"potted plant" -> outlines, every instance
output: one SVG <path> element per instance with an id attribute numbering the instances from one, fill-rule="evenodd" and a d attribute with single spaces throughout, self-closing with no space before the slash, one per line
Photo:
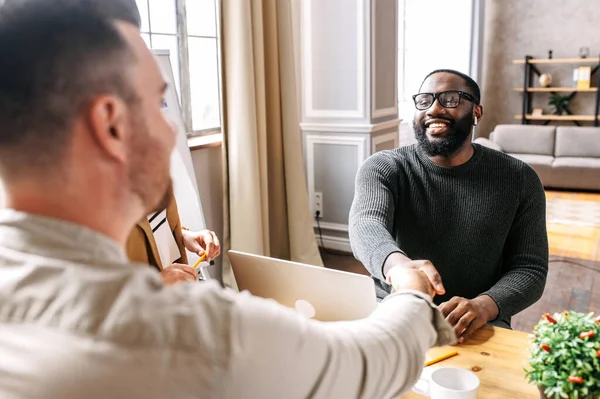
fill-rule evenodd
<path id="1" fill-rule="evenodd" d="M 566 95 L 562 95 L 554 93 L 550 96 L 549 105 L 554 108 L 554 114 L 559 115 L 566 113 L 569 104 L 570 98 Z"/>
<path id="2" fill-rule="evenodd" d="M 530 369 L 526 370 L 526 377 L 530 383 L 536 384 L 540 391 L 540 398 L 556 399 L 561 398 L 573 399 L 577 398 L 581 399 L 596 398 L 600 397 L 600 316 L 594 318 L 593 313 L 586 314 L 574 312 L 565 312 L 552 315 L 544 314 L 534 329 L 531 341 L 529 364 Z"/>

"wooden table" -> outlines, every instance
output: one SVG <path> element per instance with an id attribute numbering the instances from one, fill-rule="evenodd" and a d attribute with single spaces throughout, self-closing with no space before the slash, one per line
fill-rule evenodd
<path id="1" fill-rule="evenodd" d="M 524 378 L 528 355 L 527 349 L 528 345 L 528 334 L 516 331 L 486 326 L 477 332 L 464 344 L 453 347 L 433 348 L 427 353 L 427 361 L 454 349 L 458 351 L 458 355 L 435 364 L 429 367 L 434 368 L 449 366 L 465 368 L 474 371 L 481 381 L 478 397 L 486 399 L 516 399 L 539 398 L 539 393 L 536 387 L 528 383 Z M 402 399 L 415 399 L 424 397 L 411 391 Z"/>

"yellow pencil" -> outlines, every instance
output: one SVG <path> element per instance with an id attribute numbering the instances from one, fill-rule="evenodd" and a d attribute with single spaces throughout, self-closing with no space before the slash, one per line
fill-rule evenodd
<path id="1" fill-rule="evenodd" d="M 426 367 L 436 363 L 457 355 L 458 355 L 458 352 L 456 351 L 452 351 L 450 352 L 433 359 L 426 362 L 425 365 Z"/>
<path id="2" fill-rule="evenodd" d="M 194 269 L 203 261 L 206 256 L 206 252 L 201 255 L 201 256 L 193 266 Z"/>

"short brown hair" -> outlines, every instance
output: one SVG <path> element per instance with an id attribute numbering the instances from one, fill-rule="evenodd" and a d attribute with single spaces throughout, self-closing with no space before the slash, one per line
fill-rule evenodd
<path id="1" fill-rule="evenodd" d="M 133 0 L 7 0 L 0 7 L 0 53 L 3 59 L 0 63 L 0 172 L 3 177 L 17 177 L 41 170 L 50 170 L 59 164 L 66 148 L 73 123 L 82 110 L 99 94 L 114 94 L 129 102 L 133 100 L 133 90 L 126 80 L 124 70 L 136 59 L 114 24 L 114 20 L 122 20 L 139 26 L 139 14 Z"/>

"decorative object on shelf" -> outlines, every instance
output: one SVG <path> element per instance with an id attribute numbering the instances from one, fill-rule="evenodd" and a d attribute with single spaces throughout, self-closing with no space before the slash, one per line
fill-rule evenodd
<path id="1" fill-rule="evenodd" d="M 535 117 L 543 116 L 543 109 L 541 108 L 534 108 L 532 111 L 531 115 Z"/>
<path id="2" fill-rule="evenodd" d="M 550 86 L 552 83 L 552 75 L 548 73 L 543 73 L 545 74 L 541 74 L 539 78 L 539 82 L 541 87 L 550 87 Z"/>
<path id="3" fill-rule="evenodd" d="M 577 87 L 579 78 L 579 68 L 574 68 L 573 71 L 573 87 Z"/>
<path id="4" fill-rule="evenodd" d="M 590 52 L 590 48 L 588 47 L 581 47 L 579 50 L 579 56 L 582 58 L 586 58 L 589 56 Z"/>
<path id="5" fill-rule="evenodd" d="M 554 115 L 563 115 L 567 110 L 571 96 L 554 93 L 555 94 L 551 94 L 550 99 L 548 104 L 554 108 Z"/>
<path id="6" fill-rule="evenodd" d="M 553 57 L 553 52 L 554 51 L 550 50 L 548 52 L 548 59 L 552 59 Z"/>
<path id="7" fill-rule="evenodd" d="M 530 347 L 529 368 L 526 372 L 526 379 L 531 383 L 537 385 L 540 392 L 540 398 L 554 399 L 563 398 L 594 399 L 600 395 L 600 316 L 594 317 L 593 313 L 586 314 L 571 311 L 553 314 L 555 315 L 544 314 L 534 328 L 530 340 Z"/>
<path id="8" fill-rule="evenodd" d="M 578 69 L 578 73 L 577 88 L 580 89 L 589 89 L 590 87 L 591 71 L 591 67 L 589 66 L 580 66 Z"/>

